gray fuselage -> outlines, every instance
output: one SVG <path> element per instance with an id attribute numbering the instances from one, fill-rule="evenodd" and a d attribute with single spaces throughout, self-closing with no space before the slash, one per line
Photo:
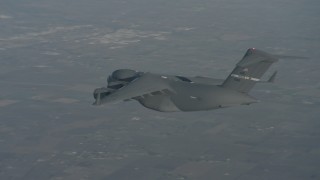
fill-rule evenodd
<path id="1" fill-rule="evenodd" d="M 137 100 L 144 106 L 151 109 L 164 112 L 185 111 L 191 111 L 208 110 L 232 106 L 235 105 L 250 104 L 258 101 L 251 97 L 246 94 L 242 93 L 229 89 L 224 88 L 219 85 L 212 85 L 221 81 L 213 79 L 208 78 L 204 82 L 204 78 L 198 77 L 203 81 L 197 82 L 189 82 L 174 80 L 175 78 L 167 77 L 162 80 L 169 84 L 174 92 L 169 91 L 161 93 L 149 94 L 142 96 L 140 96 L 133 99 Z"/>

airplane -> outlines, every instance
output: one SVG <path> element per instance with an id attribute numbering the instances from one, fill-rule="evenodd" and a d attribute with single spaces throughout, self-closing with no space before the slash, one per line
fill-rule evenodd
<path id="1" fill-rule="evenodd" d="M 193 111 L 200 111 L 218 109 L 238 105 L 250 105 L 259 101 L 248 94 L 256 83 L 267 82 L 273 83 L 277 73 L 276 70 L 266 82 L 260 79 L 273 63 L 278 61 L 277 57 L 258 49 L 250 48 L 246 52 L 242 59 L 236 65 L 236 66 L 226 79 L 217 79 L 199 76 L 191 77 L 176 75 L 172 75 L 156 74 L 148 72 L 141 72 L 129 69 L 120 69 L 113 72 L 108 78 L 108 87 L 96 88 L 93 92 L 95 101 L 93 105 L 99 105 L 107 103 L 118 102 L 122 101 L 135 100 L 145 107 L 154 110 L 162 112 Z"/>

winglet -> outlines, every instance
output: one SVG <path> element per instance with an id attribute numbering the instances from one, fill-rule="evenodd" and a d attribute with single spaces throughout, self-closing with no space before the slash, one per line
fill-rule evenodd
<path id="1" fill-rule="evenodd" d="M 277 75 L 277 71 L 275 71 L 272 75 L 267 82 L 272 83 L 274 83 L 276 75 Z"/>
<path id="2" fill-rule="evenodd" d="M 96 101 L 92 104 L 97 106 L 100 105 L 101 105 L 101 93 L 98 93 L 96 99 Z"/>

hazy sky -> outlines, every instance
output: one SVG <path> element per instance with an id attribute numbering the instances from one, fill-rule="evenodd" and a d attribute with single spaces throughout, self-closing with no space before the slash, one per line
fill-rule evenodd
<path id="1" fill-rule="evenodd" d="M 319 81 L 320 55 L 320 0 L 271 0 L 264 2 L 252 0 L 182 0 L 175 1 L 153 0 L 9 0 L 0 0 L 0 179 L 138 179 L 157 179 L 161 180 L 180 179 L 234 179 L 238 180 L 259 179 L 320 179 L 320 132 L 320 85 Z M 309 59 L 291 59 L 281 60 L 272 67 L 265 78 L 275 70 L 279 72 L 275 84 L 261 84 L 256 86 L 251 94 L 262 101 L 261 103 L 212 111 L 185 113 L 161 113 L 149 110 L 134 102 L 127 102 L 99 107 L 90 106 L 93 102 L 92 92 L 97 87 L 105 86 L 108 75 L 118 68 L 130 68 L 143 71 L 193 76 L 198 75 L 220 78 L 225 78 L 250 46 L 275 54 L 304 56 Z"/>

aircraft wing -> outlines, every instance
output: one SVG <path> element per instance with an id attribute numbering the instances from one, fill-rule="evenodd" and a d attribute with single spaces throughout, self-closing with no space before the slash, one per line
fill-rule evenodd
<path id="1" fill-rule="evenodd" d="M 96 104 L 113 102 L 117 102 L 130 99 L 137 97 L 142 97 L 145 95 L 149 94 L 153 95 L 158 94 L 166 94 L 174 92 L 169 85 L 168 81 L 166 81 L 166 77 L 162 76 L 160 76 L 148 73 L 146 73 L 134 80 L 125 86 L 115 91 L 107 96 L 106 96 L 99 100 L 99 103 L 96 100 Z"/>

